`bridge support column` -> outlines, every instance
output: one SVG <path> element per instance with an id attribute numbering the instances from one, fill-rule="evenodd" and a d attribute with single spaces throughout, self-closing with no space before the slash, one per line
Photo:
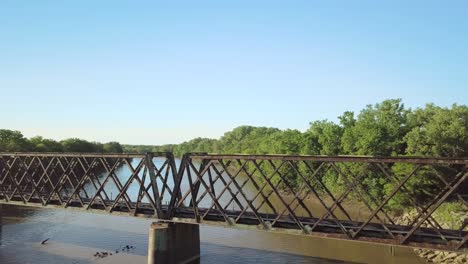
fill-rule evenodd
<path id="1" fill-rule="evenodd" d="M 0 204 L 0 247 L 2 244 L 2 234 L 3 224 L 2 220 L 3 214 L 3 206 L 4 205 Z"/>
<path id="2" fill-rule="evenodd" d="M 149 232 L 148 251 L 148 264 L 195 263 L 199 263 L 200 249 L 200 245 L 199 226 L 194 224 L 178 223 L 165 223 L 155 222 L 151 224 Z"/>

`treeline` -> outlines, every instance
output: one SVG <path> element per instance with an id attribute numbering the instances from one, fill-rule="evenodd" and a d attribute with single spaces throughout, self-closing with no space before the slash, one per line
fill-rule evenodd
<path id="1" fill-rule="evenodd" d="M 197 138 L 182 143 L 157 146 L 124 146 L 125 151 L 130 152 L 163 151 L 173 151 L 177 157 L 187 152 L 233 153 L 248 154 L 293 154 L 316 155 L 359 155 L 382 156 L 410 155 L 423 156 L 452 157 L 468 157 L 468 107 L 464 105 L 453 105 L 449 108 L 428 104 L 424 107 L 415 109 L 406 108 L 400 99 L 390 99 L 374 105 L 369 105 L 357 114 L 348 111 L 339 116 L 339 123 L 325 120 L 311 122 L 308 130 L 304 132 L 292 129 L 282 130 L 276 128 L 245 126 L 240 126 L 226 133 L 219 139 Z"/>
<path id="2" fill-rule="evenodd" d="M 339 122 L 324 120 L 311 122 L 308 130 L 303 132 L 293 129 L 282 130 L 268 127 L 240 126 L 226 133 L 219 139 L 197 138 L 178 144 L 170 144 L 157 146 L 147 145 L 122 145 L 117 142 L 100 143 L 74 138 L 58 141 L 41 137 L 26 138 L 18 131 L 0 129 L 0 151 L 74 152 L 135 153 L 166 151 L 172 151 L 177 156 L 181 156 L 187 152 L 194 152 L 254 154 L 292 154 L 315 155 L 356 155 L 387 156 L 406 155 L 448 157 L 468 157 L 468 106 L 454 104 L 449 108 L 428 104 L 424 107 L 415 109 L 406 108 L 400 99 L 390 99 L 374 105 L 369 105 L 357 114 L 347 111 L 338 117 Z"/>
<path id="3" fill-rule="evenodd" d="M 56 141 L 52 139 L 46 139 L 40 136 L 29 138 L 30 139 L 23 137 L 22 132 L 4 129 L 0 129 L 0 152 L 28 152 L 26 151 L 35 152 L 86 152 L 109 153 L 123 153 L 123 148 L 120 143 L 116 142 L 100 143 L 87 141 L 82 139 L 74 138 L 67 139 L 60 141 Z"/>

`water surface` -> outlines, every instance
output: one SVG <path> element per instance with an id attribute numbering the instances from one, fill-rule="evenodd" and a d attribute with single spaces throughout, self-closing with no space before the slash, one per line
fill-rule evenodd
<path id="1" fill-rule="evenodd" d="M 146 219 L 99 214 L 59 209 L 42 209 L 2 205 L 3 218 L 0 227 L 0 264 L 47 263 L 123 263 L 142 264 L 146 263 L 147 247 L 147 231 L 152 219 Z M 238 230 L 221 227 L 201 226 L 201 255 L 200 264 L 225 263 L 229 264 L 241 263 L 344 263 L 336 261 L 327 260 L 304 256 L 300 252 L 296 252 L 294 244 L 296 240 L 294 235 L 282 234 L 248 230 Z M 114 255 L 103 258 L 93 256 L 97 251 L 111 253 Z M 133 248 L 121 252 L 127 244 Z M 39 242 L 50 239 L 43 245 Z M 317 246 L 310 242 L 311 247 Z M 305 243 L 303 238 L 300 243 Z"/>

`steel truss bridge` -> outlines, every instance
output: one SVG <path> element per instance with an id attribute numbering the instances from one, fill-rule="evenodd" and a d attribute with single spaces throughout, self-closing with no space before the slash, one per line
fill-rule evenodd
<path id="1" fill-rule="evenodd" d="M 340 156 L 232 155 L 198 153 L 188 153 L 179 159 L 174 158 L 173 153 L 164 153 L 138 154 L 54 153 L 0 153 L 0 203 L 30 206 L 70 208 L 147 217 L 171 221 L 185 221 L 208 224 L 225 224 L 232 227 L 249 225 L 268 230 L 289 232 L 293 230 L 305 234 L 371 242 L 460 251 L 467 249 L 468 232 L 466 226 L 446 226 L 438 220 L 438 213 L 445 203 L 458 203 L 467 213 L 468 175 L 468 158 L 376 157 Z M 414 213 L 402 220 L 405 210 L 394 210 L 394 204 L 403 203 Z M 373 190 L 376 185 L 386 186 L 384 195 Z"/>

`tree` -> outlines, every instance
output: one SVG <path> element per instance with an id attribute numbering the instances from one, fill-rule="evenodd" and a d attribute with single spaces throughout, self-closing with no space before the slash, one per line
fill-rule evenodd
<path id="1" fill-rule="evenodd" d="M 0 151 L 13 151 L 11 152 L 18 151 L 28 151 L 32 148 L 31 147 L 27 139 L 23 136 L 21 132 L 17 131 L 10 130 L 4 129 L 0 129 Z"/>
<path id="2" fill-rule="evenodd" d="M 464 157 L 468 156 L 468 107 L 454 104 L 451 109 L 445 108 L 437 107 L 432 104 L 427 104 L 425 109 L 418 109 L 411 114 L 410 118 L 414 125 L 411 131 L 405 136 L 404 140 L 408 146 L 406 152 L 407 154 L 412 155 L 437 156 L 442 157 Z"/>
<path id="3" fill-rule="evenodd" d="M 404 137 L 408 147 L 406 151 L 408 155 L 446 157 L 468 157 L 468 107 L 454 104 L 451 108 L 452 109 L 437 107 L 432 104 L 428 104 L 425 108 L 416 109 L 409 117 L 410 122 L 414 123 L 413 129 Z M 434 170 L 420 170 L 407 184 L 412 192 L 412 196 L 423 202 L 432 199 L 436 195 L 442 184 L 435 174 L 436 173 L 443 176 L 445 180 L 450 182 L 451 178 L 446 175 L 454 175 L 460 170 L 454 166 L 434 166 Z M 468 182 L 465 181 L 459 188 L 461 194 L 464 195 L 468 194 Z M 394 171 L 398 169 L 406 174 L 410 170 L 404 170 L 394 165 Z M 404 199 L 395 204 L 401 206 L 408 202 Z"/>
<path id="4" fill-rule="evenodd" d="M 97 143 L 93 143 L 88 141 L 76 138 L 72 138 L 64 140 L 60 142 L 62 145 L 65 152 L 103 152 L 103 148 L 102 144 Z"/>
<path id="5" fill-rule="evenodd" d="M 63 145 L 58 142 L 54 140 L 50 139 L 44 139 L 44 138 L 40 136 L 35 136 L 37 137 L 30 138 L 29 141 L 32 146 L 33 151 L 40 152 L 62 152 L 63 150 Z"/>
<path id="6" fill-rule="evenodd" d="M 108 142 L 103 145 L 103 151 L 107 153 L 122 153 L 123 151 L 123 149 L 120 143 L 116 142 Z"/>
<path id="7" fill-rule="evenodd" d="M 341 153 L 341 139 L 343 132 L 343 128 L 336 124 L 326 120 L 321 121 L 317 121 L 310 123 L 310 127 L 306 133 L 309 139 L 314 139 L 314 144 L 308 144 L 311 145 L 316 145 L 318 150 L 319 154 L 326 155 L 337 155 Z"/>
<path id="8" fill-rule="evenodd" d="M 288 129 L 283 131 L 278 131 L 269 135 L 264 142 L 263 147 L 264 148 L 262 152 L 273 154 L 278 154 L 295 155 L 300 154 L 305 144 L 303 135 L 300 131 Z"/>
<path id="9" fill-rule="evenodd" d="M 380 156 L 401 155 L 405 153 L 406 145 L 403 138 L 410 129 L 407 122 L 407 116 L 410 110 L 405 109 L 400 99 L 386 100 L 373 106 L 369 105 L 359 113 L 357 120 L 354 122 L 349 113 L 341 118 L 341 122 L 348 126 L 344 130 L 342 141 L 342 146 L 345 153 L 350 154 Z"/>

